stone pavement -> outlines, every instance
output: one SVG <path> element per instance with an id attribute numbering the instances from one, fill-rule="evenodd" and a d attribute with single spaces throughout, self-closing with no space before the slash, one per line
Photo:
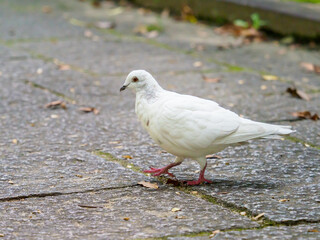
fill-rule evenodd
<path id="1" fill-rule="evenodd" d="M 320 75 L 301 69 L 300 62 L 309 62 L 320 65 L 319 49 L 282 45 L 275 41 L 238 46 L 239 39 L 213 33 L 214 26 L 194 25 L 125 5 L 121 6 L 108 2 L 98 9 L 92 8 L 87 2 L 55 0 L 0 0 L 0 123 L 0 190 L 0 238 L 9 239 L 208 239 L 213 230 L 221 230 L 212 239 L 320 239 L 320 121 L 291 121 L 291 112 L 308 110 L 314 113 L 320 110 Z M 219 159 L 209 159 L 206 175 L 214 183 L 194 187 L 166 184 L 167 178 L 153 178 L 141 172 L 150 166 L 159 167 L 173 161 L 173 156 L 164 152 L 153 143 L 137 121 L 134 111 L 134 95 L 129 92 L 120 94 L 119 90 L 128 72 L 134 69 L 146 69 L 153 74 L 164 88 L 217 101 L 223 106 L 255 120 L 292 125 L 297 132 L 282 141 L 252 141 L 247 144 L 228 148 L 219 154 Z M 195 179 L 198 174 L 198 165 L 190 160 L 172 170 L 180 180 Z M 154 38 L 138 37 L 132 30 L 142 24 L 160 24 L 164 31 Z M 285 91 L 290 86 L 306 92 L 311 98 L 310 102 L 292 97 Z M 44 107 L 48 102 L 63 100 L 67 108 L 48 109 Z M 140 180 L 159 184 L 159 189 L 149 189 L 139 185 Z M 80 112 L 79 107 L 94 107 L 101 112 L 97 114 Z M 115 29 L 100 28 L 107 21 L 115 21 Z M 222 79 L 217 84 L 204 81 L 202 76 Z M 276 75 L 278 80 L 264 81 L 261 75 Z M 226 49 L 228 45 L 237 46 Z"/>

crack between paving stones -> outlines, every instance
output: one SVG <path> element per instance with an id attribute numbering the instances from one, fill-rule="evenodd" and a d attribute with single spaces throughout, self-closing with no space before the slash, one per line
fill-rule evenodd
<path id="1" fill-rule="evenodd" d="M 24 82 L 24 83 L 31 86 L 32 87 L 43 90 L 43 91 L 47 91 L 57 96 L 62 98 L 66 101 L 72 104 L 75 104 L 76 102 L 77 101 L 65 95 L 64 94 L 54 90 L 50 89 L 39 84 L 34 82 L 27 79 L 26 79 L 22 81 Z"/>
<path id="2" fill-rule="evenodd" d="M 0 198 L 0 202 L 18 201 L 19 200 L 33 198 L 41 198 L 54 196 L 69 195 L 83 193 L 88 193 L 95 192 L 104 191 L 108 190 L 121 189 L 139 186 L 138 184 L 130 184 L 132 185 L 128 185 L 116 187 L 109 187 L 93 189 L 83 190 L 85 191 L 66 192 L 60 192 L 42 193 L 38 193 L 26 195 L 22 195 L 13 197 Z"/>
<path id="3" fill-rule="evenodd" d="M 248 218 L 252 221 L 259 223 L 260 225 L 259 227 L 239 229 L 241 230 L 256 229 L 261 229 L 270 226 L 292 226 L 311 223 L 320 223 L 320 220 L 314 220 L 316 221 L 308 220 L 293 220 L 278 222 L 271 220 L 265 217 L 260 218 L 262 219 L 257 220 L 251 219 L 254 217 L 251 211 L 244 207 L 239 207 L 234 204 L 230 203 L 209 195 L 207 195 L 199 191 L 198 190 L 196 195 L 191 192 L 195 191 L 193 187 L 179 185 L 181 186 L 172 186 L 175 188 L 185 193 L 202 199 L 213 204 L 218 205 L 235 213 L 240 215 L 240 212 L 246 212 L 246 216 L 242 216 Z M 134 171 L 145 175 L 150 176 L 150 175 L 143 172 L 141 168 L 133 164 L 121 159 L 116 158 L 112 154 L 104 152 L 100 150 L 91 152 L 91 153 L 103 158 L 108 161 L 114 162 L 119 164 L 126 168 L 128 168 Z M 159 181 L 165 185 L 169 178 L 163 176 L 158 177 L 154 177 Z M 166 238 L 161 237 L 159 238 L 151 238 L 154 239 L 165 239 L 172 236 L 166 236 Z M 230 230 L 222 230 L 225 231 L 235 231 L 235 228 Z"/>

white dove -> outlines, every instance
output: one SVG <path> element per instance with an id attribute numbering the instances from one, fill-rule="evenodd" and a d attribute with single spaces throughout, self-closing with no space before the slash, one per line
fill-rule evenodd
<path id="1" fill-rule="evenodd" d="M 279 135 L 284 135 L 292 133 L 291 126 L 286 126 L 274 125 L 258 122 L 243 118 L 235 113 L 221 107 L 215 102 L 188 95 L 183 95 L 173 92 L 165 90 L 160 86 L 149 72 L 142 70 L 136 70 L 129 73 L 120 91 L 130 88 L 134 90 L 136 94 L 135 109 L 138 118 L 153 140 L 162 148 L 166 151 L 176 156 L 176 161 L 160 169 L 152 168 L 143 172 L 152 173 L 156 176 L 163 174 L 174 175 L 168 172 L 169 169 L 182 163 L 184 159 L 189 158 L 197 161 L 200 165 L 201 169 L 199 179 L 195 181 L 188 181 L 187 185 L 197 185 L 205 182 L 212 183 L 203 177 L 207 164 L 206 155 L 216 153 L 233 144 L 256 138 L 272 138 L 279 139 Z"/>

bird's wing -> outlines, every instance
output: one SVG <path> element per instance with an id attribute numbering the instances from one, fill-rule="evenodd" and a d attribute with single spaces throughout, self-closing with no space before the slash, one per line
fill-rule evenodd
<path id="1" fill-rule="evenodd" d="M 181 146 L 190 150 L 195 150 L 201 148 L 205 149 L 209 147 L 217 140 L 225 137 L 235 132 L 239 127 L 240 121 L 240 117 L 236 114 L 221 107 L 215 102 L 191 96 L 175 94 L 169 94 L 160 101 L 154 118 L 156 122 L 155 127 L 157 128 L 156 133 L 160 137 L 165 139 L 174 145 Z"/>

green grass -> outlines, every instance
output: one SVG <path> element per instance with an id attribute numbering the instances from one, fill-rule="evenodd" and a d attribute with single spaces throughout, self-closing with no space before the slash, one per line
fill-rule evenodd
<path id="1" fill-rule="evenodd" d="M 286 1 L 290 1 L 303 3 L 307 3 L 320 4 L 320 0 L 284 0 Z"/>

